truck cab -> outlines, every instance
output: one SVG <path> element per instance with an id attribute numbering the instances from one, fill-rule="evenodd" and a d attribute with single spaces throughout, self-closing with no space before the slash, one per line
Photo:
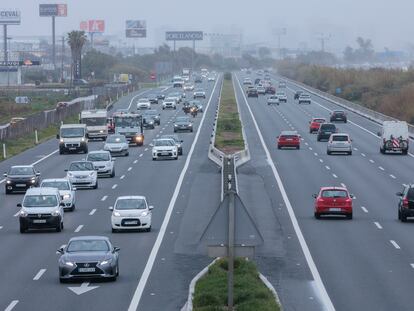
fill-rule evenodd
<path id="1" fill-rule="evenodd" d="M 87 128 L 85 124 L 63 124 L 60 128 L 59 134 L 57 134 L 57 139 L 59 139 L 59 153 L 62 154 L 69 152 L 78 152 L 80 151 L 84 153 L 88 153 L 88 133 Z"/>
<path id="2" fill-rule="evenodd" d="M 80 117 L 80 123 L 85 124 L 87 128 L 88 134 L 89 139 L 101 139 L 105 140 L 108 135 L 108 129 L 107 125 L 108 111 L 101 109 L 103 110 L 85 110 L 81 112 Z"/>
<path id="3" fill-rule="evenodd" d="M 140 115 L 133 113 L 120 113 L 114 115 L 113 118 L 115 130 L 115 134 L 124 135 L 130 144 L 134 144 L 141 147 L 144 143 L 143 124 L 143 119 L 142 115 Z"/>
<path id="4" fill-rule="evenodd" d="M 408 126 L 405 121 L 384 121 L 382 129 L 377 135 L 381 137 L 380 146 L 380 151 L 383 155 L 387 152 L 399 152 L 404 155 L 408 155 L 409 145 L 409 135 Z"/>

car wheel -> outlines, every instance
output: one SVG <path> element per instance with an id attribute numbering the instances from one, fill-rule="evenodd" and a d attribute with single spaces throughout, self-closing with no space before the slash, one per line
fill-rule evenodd
<path id="1" fill-rule="evenodd" d="M 348 155 L 352 155 L 352 151 L 350 151 L 349 150 Z"/>
<path id="2" fill-rule="evenodd" d="M 314 216 L 316 219 L 320 219 L 321 217 L 319 213 L 315 212 L 314 211 Z"/>
<path id="3" fill-rule="evenodd" d="M 5 186 L 5 194 L 11 194 L 11 190 L 8 190 Z"/>
<path id="4" fill-rule="evenodd" d="M 317 141 L 319 142 L 321 140 L 320 137 L 317 137 Z"/>
<path id="5" fill-rule="evenodd" d="M 151 225 L 150 227 L 146 229 L 146 232 L 151 232 Z"/>
<path id="6" fill-rule="evenodd" d="M 83 151 L 85 155 L 86 154 L 88 153 L 88 147 L 85 147 Z"/>
<path id="7" fill-rule="evenodd" d="M 402 217 L 401 216 L 401 211 L 402 210 L 398 209 L 398 218 L 400 221 Z"/>
<path id="8" fill-rule="evenodd" d="M 56 232 L 61 232 L 62 230 L 62 223 L 59 223 L 56 227 L 56 229 L 55 227 Z"/>
<path id="9" fill-rule="evenodd" d="M 280 149 L 281 149 L 281 146 L 278 145 L 277 148 Z"/>
<path id="10" fill-rule="evenodd" d="M 119 231 L 117 229 L 113 228 L 112 229 L 112 233 L 117 233 Z"/>
<path id="11" fill-rule="evenodd" d="M 111 178 L 115 177 L 115 169 L 113 169 L 111 175 L 110 176 Z"/>
<path id="12" fill-rule="evenodd" d="M 346 218 L 350 220 L 353 219 L 353 213 L 350 213 L 346 215 Z"/>
<path id="13" fill-rule="evenodd" d="M 300 146 L 297 146 L 296 149 L 299 150 L 300 150 Z"/>
<path id="14" fill-rule="evenodd" d="M 407 155 L 408 154 L 408 150 L 403 150 L 402 153 L 403 155 Z"/>
<path id="15" fill-rule="evenodd" d="M 154 157 L 151 159 L 154 161 L 156 161 L 156 158 Z"/>
<path id="16" fill-rule="evenodd" d="M 98 181 L 96 181 L 96 183 L 93 188 L 93 189 L 97 189 L 98 187 Z"/>
<path id="17" fill-rule="evenodd" d="M 20 226 L 20 233 L 25 233 L 27 230 L 28 229 L 23 226 Z"/>
<path id="18" fill-rule="evenodd" d="M 72 204 L 72 206 L 70 210 L 72 213 L 75 209 L 75 204 Z"/>
<path id="19" fill-rule="evenodd" d="M 129 150 L 125 155 L 126 157 L 129 156 Z"/>
<path id="20" fill-rule="evenodd" d="M 344 123 L 347 123 L 347 120 L 344 120 Z"/>
<path id="21" fill-rule="evenodd" d="M 328 149 L 327 151 L 327 155 L 330 155 L 331 153 Z"/>
<path id="22" fill-rule="evenodd" d="M 63 278 L 59 278 L 59 282 L 63 284 L 63 283 L 67 283 L 68 281 L 68 280 Z"/>
<path id="23" fill-rule="evenodd" d="M 385 150 L 384 149 L 380 147 L 380 152 L 381 154 L 385 154 Z"/>
<path id="24" fill-rule="evenodd" d="M 402 211 L 401 213 L 401 221 L 403 222 L 407 222 L 407 217 Z"/>
<path id="25" fill-rule="evenodd" d="M 181 149 L 179 152 L 179 155 L 183 155 L 183 151 Z"/>
<path id="26" fill-rule="evenodd" d="M 309 130 L 309 133 L 312 134 L 314 132 L 311 130 Z"/>
<path id="27" fill-rule="evenodd" d="M 63 149 L 59 149 L 59 154 L 62 155 L 64 154 L 64 150 Z"/>

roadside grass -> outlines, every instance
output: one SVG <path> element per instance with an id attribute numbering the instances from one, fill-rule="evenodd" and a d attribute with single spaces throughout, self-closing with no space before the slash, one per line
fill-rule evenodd
<path id="1" fill-rule="evenodd" d="M 6 153 L 7 159 L 22 152 L 35 146 L 35 133 L 33 132 L 32 134 L 27 136 L 12 140 L 8 140 L 1 142 L 0 151 L 1 149 L 0 156 L 0 161 L 6 160 L 3 156 L 3 144 L 7 145 L 6 146 Z M 48 140 L 56 136 L 59 130 L 60 124 L 61 123 L 54 124 L 42 130 L 38 130 L 38 136 L 39 144 Z M 74 116 L 66 118 L 63 123 L 78 123 L 78 116 L 74 114 Z"/>
<path id="2" fill-rule="evenodd" d="M 272 293 L 263 283 L 260 279 L 257 269 L 254 263 L 243 258 L 236 258 L 234 265 L 235 269 L 234 280 L 234 309 L 238 311 L 281 311 L 280 307 L 277 303 Z M 216 311 L 227 310 L 227 259 L 220 259 L 210 267 L 208 273 L 197 282 L 193 301 L 194 311 Z"/>
<path id="3" fill-rule="evenodd" d="M 245 147 L 242 132 L 242 127 L 239 115 L 231 74 L 225 74 L 225 78 L 223 81 L 223 85 L 221 95 L 219 114 L 217 122 L 217 129 L 215 139 L 215 147 L 228 154 L 243 150 Z"/>

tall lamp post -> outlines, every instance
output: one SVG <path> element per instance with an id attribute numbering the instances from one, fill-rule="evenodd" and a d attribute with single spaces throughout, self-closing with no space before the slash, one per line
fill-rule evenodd
<path id="1" fill-rule="evenodd" d="M 8 42 L 7 46 L 9 47 L 6 50 L 6 58 L 7 74 L 7 85 L 9 88 L 10 84 L 10 67 L 8 63 L 9 59 L 10 53 L 11 48 L 10 41 L 12 38 L 13 37 L 6 37 L 6 39 Z"/>

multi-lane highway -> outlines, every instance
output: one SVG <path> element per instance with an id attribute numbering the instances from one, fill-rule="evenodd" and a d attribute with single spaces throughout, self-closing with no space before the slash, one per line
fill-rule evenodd
<path id="1" fill-rule="evenodd" d="M 178 134 L 184 141 L 183 148 L 184 154 L 176 161 L 152 161 L 150 142 L 161 135 L 173 133 L 173 120 L 182 113 L 180 104 L 176 110 L 161 110 L 161 104 L 152 106 L 161 112 L 161 125 L 152 130 L 145 130 L 145 145 L 141 147 L 130 147 L 130 157 L 118 158 L 115 163 L 117 174 L 115 178 L 101 178 L 98 190 L 77 190 L 76 211 L 65 213 L 65 228 L 60 234 L 48 231 L 20 234 L 19 230 L 16 204 L 21 202 L 23 194 L 7 195 L 0 191 L 0 244 L 3 250 L 0 254 L 2 273 L 0 300 L 0 310 L 128 310 L 175 310 L 184 305 L 186 296 L 185 292 L 191 279 L 209 260 L 197 254 L 197 238 L 200 229 L 199 225 L 205 221 L 205 215 L 214 210 L 220 199 L 220 175 L 214 165 L 208 162 L 207 154 L 213 122 L 217 106 L 221 79 L 214 82 L 204 82 L 202 86 L 207 90 L 207 98 L 203 101 L 204 109 L 194 120 L 194 132 Z M 59 284 L 56 250 L 67 242 L 71 237 L 80 235 L 104 235 L 109 237 L 115 246 L 120 247 L 120 276 L 116 282 Z M 150 205 L 154 206 L 151 232 L 111 233 L 109 206 L 113 205 L 119 195 L 146 195 Z M 82 154 L 58 155 L 56 140 L 51 140 L 0 164 L 0 170 L 6 171 L 12 165 L 33 163 L 42 174 L 42 178 L 64 177 L 66 169 L 71 161 L 86 158 Z M 124 97 L 115 105 L 114 109 L 124 108 L 135 109 L 137 100 L 153 90 L 134 93 Z M 103 148 L 103 142 L 89 142 L 89 151 Z M 170 88 L 159 88 L 166 94 L 174 90 Z"/>
<path id="2" fill-rule="evenodd" d="M 349 133 L 353 140 L 353 156 L 340 155 L 328 156 L 326 152 L 326 142 L 316 142 L 316 134 L 309 134 L 309 122 L 313 116 L 329 118 L 330 111 L 340 107 L 315 96 L 311 105 L 299 105 L 292 97 L 299 88 L 289 82 L 287 86 L 288 102 L 270 106 L 266 105 L 266 97 L 246 98 L 241 83 L 246 75 L 238 74 L 235 84 L 243 122 L 252 157 L 251 161 L 239 170 L 239 184 L 240 194 L 250 208 L 266 241 L 258 261 L 262 272 L 267 275 L 278 291 L 285 310 L 317 310 L 333 307 L 337 310 L 411 310 L 411 285 L 414 280 L 414 251 L 412 247 L 412 223 L 401 223 L 397 218 L 397 198 L 394 193 L 402 190 L 403 184 L 411 183 L 414 166 L 413 156 L 383 155 L 379 153 L 379 139 L 376 134 L 380 126 L 349 111 L 347 124 L 337 124 L 340 132 Z M 311 195 L 318 192 L 321 186 L 346 186 L 354 196 L 354 220 L 334 219 L 316 220 L 313 216 L 314 200 Z M 276 138 L 282 130 L 296 130 L 302 137 L 301 150 L 277 150 Z"/>

